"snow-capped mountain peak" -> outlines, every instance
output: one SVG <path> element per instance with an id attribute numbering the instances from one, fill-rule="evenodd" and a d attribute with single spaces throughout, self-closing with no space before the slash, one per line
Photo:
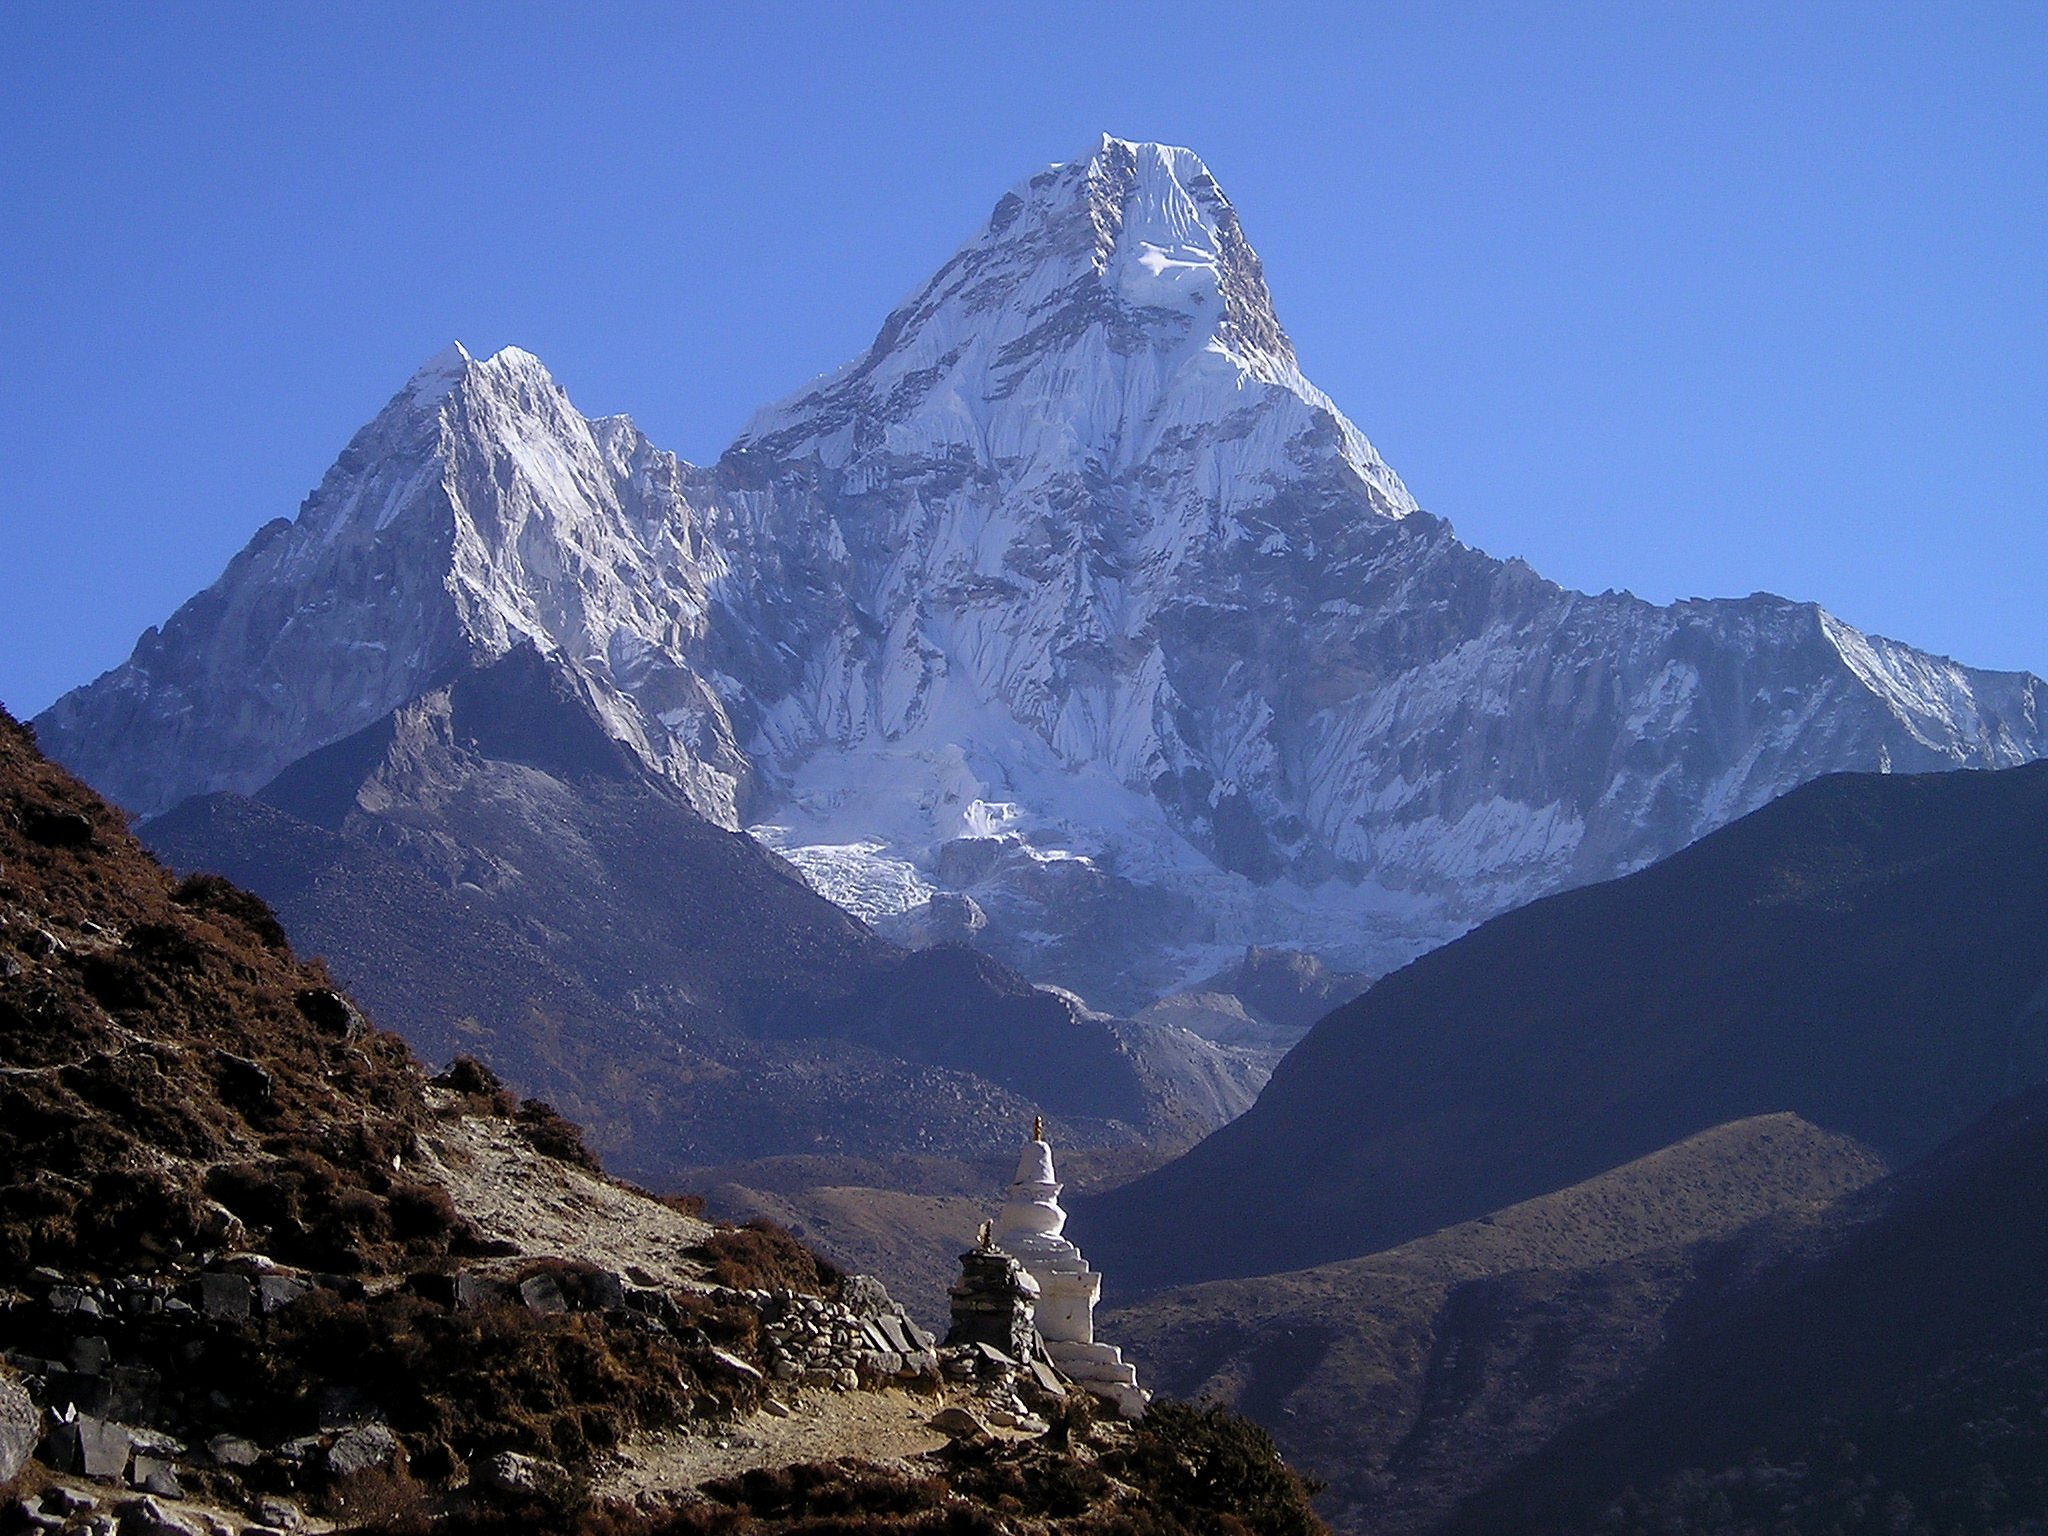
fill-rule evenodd
<path id="1" fill-rule="evenodd" d="M 256 787 L 289 763 L 524 642 L 573 669 L 614 735 L 728 827 L 742 819 L 861 916 L 969 935 L 1029 973 L 1121 1006 L 1222 963 L 1249 943 L 1307 946 L 1346 968 L 1380 969 L 1509 904 L 1644 863 L 1824 771 L 2010 764 L 2048 752 L 2048 691 L 2032 676 L 1973 671 L 1849 629 L 1812 607 L 1768 597 L 1664 606 L 1570 592 L 1464 545 L 1416 504 L 1355 427 L 1302 375 L 1232 203 L 1190 150 L 1110 138 L 1018 184 L 849 365 L 765 411 L 713 469 L 657 451 L 625 418 L 585 419 L 535 357 L 511 347 L 479 360 L 456 344 L 429 360 L 348 447 L 295 520 L 268 523 L 221 576 L 107 676 L 67 696 L 37 722 L 53 752 L 129 807 L 153 813 L 200 789 Z"/>
<path id="2" fill-rule="evenodd" d="M 1402 516 L 1415 502 L 1362 435 L 1299 371 L 1252 248 L 1227 197 L 1193 151 L 1105 136 L 1091 154 L 1028 178 L 998 201 L 983 227 L 889 318 L 864 356 L 757 416 L 735 448 L 742 456 L 808 460 L 857 486 L 908 459 L 971 461 L 1006 488 L 1060 479 L 1131 475 L 1160 453 L 1197 459 L 1221 506 L 1269 500 L 1271 479 L 1301 474 L 1305 439 L 1335 438 L 1342 462 L 1381 515 Z"/>
<path id="3" fill-rule="evenodd" d="M 1119 140 L 1105 134 L 1093 154 L 1075 164 L 1097 238 L 1096 265 L 1106 284 L 1128 305 L 1172 311 L 1189 316 L 1192 334 L 1213 341 L 1270 382 L 1294 362 L 1293 349 L 1275 315 L 1258 260 L 1243 239 L 1233 208 L 1199 157 L 1186 148 Z"/>
<path id="4" fill-rule="evenodd" d="M 429 359 L 353 439 L 293 519 L 264 526 L 216 583 L 143 638 L 128 663 L 60 701 L 48 715 L 54 740 L 75 730 L 70 721 L 110 711 L 124 723 L 112 737 L 81 729 L 72 760 L 128 806 L 152 814 L 197 791 L 255 789 L 304 753 L 355 732 L 457 673 L 527 643 L 564 660 L 586 680 L 613 733 L 688 792 L 705 815 L 732 827 L 748 768 L 722 707 L 689 660 L 708 626 L 707 584 L 721 572 L 682 486 L 688 467 L 653 447 L 626 419 L 587 420 L 536 356 L 512 346 L 478 360 L 457 342 Z M 134 754 L 120 738 L 133 734 L 156 748 Z"/>
<path id="5" fill-rule="evenodd" d="M 475 359 L 459 340 L 455 340 L 420 366 L 408 381 L 400 395 L 417 404 L 430 405 L 438 403 L 458 384 Z"/>

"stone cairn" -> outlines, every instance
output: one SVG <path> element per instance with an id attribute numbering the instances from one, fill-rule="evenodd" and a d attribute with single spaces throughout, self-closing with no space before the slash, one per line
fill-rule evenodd
<path id="1" fill-rule="evenodd" d="M 976 1248 L 961 1256 L 962 1277 L 950 1290 L 953 1323 L 945 1344 L 991 1352 L 1037 1376 L 1041 1386 L 1068 1381 L 1113 1404 L 1126 1417 L 1141 1416 L 1150 1398 L 1117 1348 L 1094 1339 L 1094 1310 L 1100 1296 L 1101 1276 L 1088 1265 L 1077 1246 L 1063 1235 L 1066 1215 L 1058 1200 L 1061 1190 L 1041 1122 L 1035 1121 L 1006 1201 L 993 1228 L 984 1223 Z"/>
<path id="2" fill-rule="evenodd" d="M 1015 1258 L 994 1246 L 985 1222 L 977 1247 L 961 1256 L 961 1278 L 950 1290 L 952 1325 L 945 1341 L 949 1347 L 988 1345 L 1021 1364 L 1041 1353 L 1034 1329 L 1034 1305 L 1040 1292 L 1037 1283 Z"/>

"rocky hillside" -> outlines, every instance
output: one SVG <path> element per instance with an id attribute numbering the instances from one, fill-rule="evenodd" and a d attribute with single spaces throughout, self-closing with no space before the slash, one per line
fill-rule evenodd
<path id="1" fill-rule="evenodd" d="M 1388 978 L 1320 1023 L 1284 1061 L 1252 1111 L 1165 1168 L 1075 1210 L 1104 1269 L 1143 1284 L 1276 1271 L 1359 1255 L 1581 1180 L 1719 1123 L 1786 1108 L 1825 1130 L 1855 1137 L 1897 1165 L 1921 1156 L 2048 1070 L 2048 768 L 2035 765 L 1993 774 L 1836 776 L 1808 786 L 1635 876 L 1543 900 L 1492 922 Z M 1200 1244 L 1178 1241 L 1189 1209 L 1207 1212 Z"/>
<path id="2" fill-rule="evenodd" d="M 1256 943 L 1312 950 L 1336 967 L 1381 973 L 1479 920 L 1538 895 L 1636 868 L 1821 773 L 2015 765 L 2048 748 L 2041 681 L 1974 670 L 1850 628 L 1816 607 L 1766 595 L 1656 607 L 1624 594 L 1580 595 L 1465 545 L 1417 503 L 1354 425 L 1303 376 L 1236 208 L 1189 150 L 1106 138 L 1001 197 L 984 226 L 886 321 L 863 356 L 763 413 L 714 467 L 684 465 L 620 418 L 586 419 L 536 358 L 512 348 L 481 361 L 454 347 L 426 365 L 351 442 L 293 520 L 268 521 L 216 583 L 142 638 L 126 664 L 59 701 L 38 722 L 52 752 L 132 810 L 155 815 L 200 792 L 255 792 L 285 768 L 526 642 L 573 670 L 611 735 L 714 822 L 751 827 L 836 902 L 912 941 L 954 936 L 1119 1013 L 1186 986 Z"/>
<path id="3" fill-rule="evenodd" d="M 215 1530 L 790 1532 L 823 1530 L 1084 1532 L 1317 1531 L 1302 1490 L 1257 1432 L 1220 1414 L 1168 1407 L 1140 1426 L 1110 1423 L 989 1363 L 939 1350 L 873 1280 L 840 1276 L 775 1228 L 723 1229 L 601 1174 L 574 1127 L 537 1102 L 518 1103 L 471 1061 L 430 1082 L 396 1037 L 374 1029 L 317 965 L 297 961 L 266 907 L 216 876 L 179 880 L 144 853 L 118 812 L 38 755 L 27 730 L 0 715 L 0 1497 L 9 1527 L 99 1536 L 196 1536 Z"/>
<path id="4" fill-rule="evenodd" d="M 994 960 L 959 945 L 905 952 L 822 898 L 755 841 L 717 826 L 609 734 L 597 701 L 573 671 L 523 645 L 296 763 L 256 795 L 199 796 L 142 828 L 150 845 L 178 869 L 220 871 L 266 897 L 300 946 L 321 953 L 372 1010 L 433 1061 L 469 1052 L 585 1123 L 608 1163 L 645 1180 L 666 1181 L 689 1166 L 786 1153 L 981 1157 L 1041 1110 L 1075 1143 L 1187 1145 L 1248 1106 L 1266 1071 L 1251 1055 L 1162 1026 L 1107 1019 L 1030 986 Z"/>
<path id="5" fill-rule="evenodd" d="M 2048 1514 L 2048 1261 L 2042 1237 L 2048 1182 L 2048 1089 L 2010 1099 L 1931 1156 L 1888 1178 L 1869 1151 L 1781 1114 L 1724 1126 L 1592 1180 L 1359 1260 L 1169 1292 L 1105 1320 L 1168 1389 L 1214 1396 L 1271 1425 L 1288 1456 L 1332 1485 L 1321 1507 L 1338 1530 L 1362 1532 L 1778 1532 L 1788 1536 L 1905 1531 L 2029 1532 Z"/>

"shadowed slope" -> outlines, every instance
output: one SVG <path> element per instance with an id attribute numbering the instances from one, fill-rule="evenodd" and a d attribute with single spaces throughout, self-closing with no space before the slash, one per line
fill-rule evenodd
<path id="1" fill-rule="evenodd" d="M 2048 1092 L 2035 1089 L 1997 1110 L 1938 1154 L 1853 1202 L 1863 1221 L 1834 1240 L 1795 1247 L 1753 1283 L 1711 1290 L 1678 1316 L 1654 1374 L 1610 1412 L 1562 1439 L 1470 1505 L 1449 1528 L 1458 1532 L 1611 1530 L 1618 1533 L 1774 1531 L 2037 1530 L 2048 1515 Z M 1757 1264 L 1754 1239 L 1730 1255 Z"/>
<path id="2" fill-rule="evenodd" d="M 192 800 L 146 827 L 153 846 L 182 868 L 217 868 L 268 897 L 298 941 L 327 955 L 345 981 L 430 1057 L 475 1052 L 526 1091 L 544 1092 L 587 1125 L 615 1164 L 641 1178 L 668 1179 L 687 1166 L 783 1153 L 898 1151 L 976 1157 L 1042 1108 L 1079 1139 L 1124 1143 L 1154 1134 L 1183 1146 L 1249 1102 L 1251 1066 L 1196 1040 L 1197 1060 L 1172 1060 L 1144 1029 L 1090 1016 L 970 950 L 901 951 L 825 900 L 753 840 L 714 825 L 610 737 L 579 678 L 523 646 L 287 769 L 256 799 L 223 795 Z"/>
<path id="3" fill-rule="evenodd" d="M 1586 1182 L 1364 1258 L 1290 1273 L 1215 1282 L 1170 1292 L 1116 1312 L 1102 1326 L 1127 1346 L 1149 1378 L 1174 1395 L 1219 1398 L 1271 1427 L 1290 1459 L 1331 1486 L 1324 1510 L 1341 1528 L 1380 1533 L 1426 1529 L 1484 1483 L 1576 1420 L 1611 1403 L 1646 1370 L 1664 1334 L 1666 1312 L 1698 1283 L 1712 1243 L 1763 1217 L 1801 1226 L 1829 1203 L 1883 1175 L 1883 1164 L 1866 1149 L 1782 1113 L 1721 1126 Z"/>
<path id="4" fill-rule="evenodd" d="M 1319 1024 L 1279 1068 L 1255 1108 L 1174 1163 L 1075 1212 L 1105 1270 L 1147 1284 L 1281 1269 L 1358 1254 L 1582 1179 L 1717 1123 L 1782 1109 L 1865 1142 L 1896 1163 L 1925 1153 L 1999 1100 L 2048 1073 L 2048 767 L 2029 766 L 1997 773 L 1837 777 L 1818 781 L 1635 876 L 1548 899 L 1498 919 L 1391 976 Z M 1201 1244 L 1185 1242 L 1184 1212 L 1204 1211 Z"/>

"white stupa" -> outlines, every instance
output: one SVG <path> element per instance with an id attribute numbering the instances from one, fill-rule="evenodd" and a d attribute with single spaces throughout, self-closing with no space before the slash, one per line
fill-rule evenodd
<path id="1" fill-rule="evenodd" d="M 994 1233 L 995 1246 L 1016 1258 L 1037 1283 L 1040 1293 L 1035 1304 L 1035 1323 L 1052 1362 L 1069 1380 L 1110 1401 L 1128 1418 L 1142 1414 L 1150 1395 L 1138 1386 L 1135 1367 L 1124 1361 L 1117 1347 L 1095 1342 L 1093 1312 L 1100 1295 L 1101 1275 L 1091 1269 L 1076 1245 L 1062 1235 L 1066 1215 L 1058 1200 L 1062 1187 L 1055 1179 L 1052 1152 L 1036 1122 L 1032 1140 L 1026 1145 Z"/>

